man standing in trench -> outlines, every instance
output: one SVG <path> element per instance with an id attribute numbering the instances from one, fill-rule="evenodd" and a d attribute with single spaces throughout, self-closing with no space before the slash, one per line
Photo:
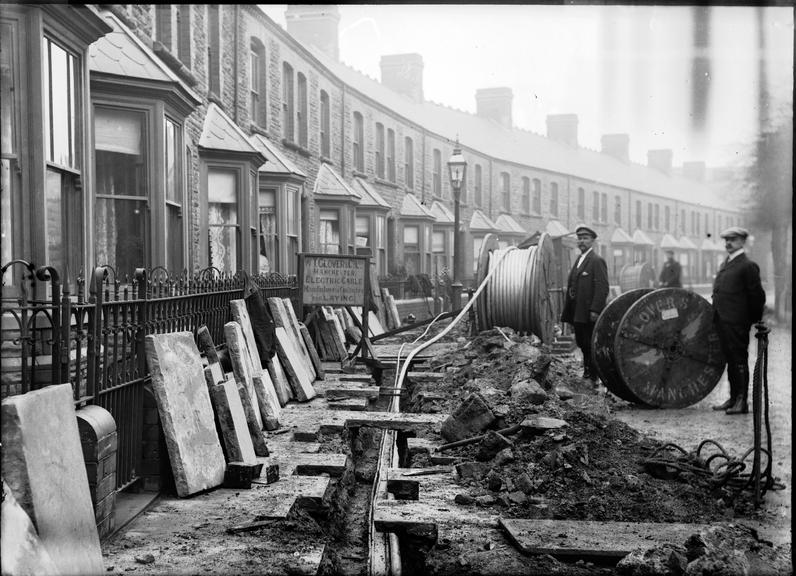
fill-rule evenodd
<path id="1" fill-rule="evenodd" d="M 597 374 L 591 352 L 591 342 L 595 323 L 606 304 L 609 287 L 606 262 L 592 249 L 597 235 L 595 231 L 584 225 L 580 225 L 576 228 L 577 244 L 581 254 L 569 273 L 567 290 L 561 321 L 573 324 L 576 342 L 583 355 L 584 377 L 596 384 Z"/>
<path id="2" fill-rule="evenodd" d="M 713 407 L 714 410 L 724 410 L 728 414 L 748 414 L 748 396 L 749 376 L 748 359 L 749 333 L 753 324 L 761 321 L 766 298 L 761 283 L 758 265 L 746 256 L 744 247 L 749 231 L 739 227 L 730 227 L 721 233 L 728 256 L 719 269 L 713 284 L 712 303 L 714 311 L 714 323 L 727 364 L 727 375 L 730 387 L 730 398 L 722 404 Z"/>

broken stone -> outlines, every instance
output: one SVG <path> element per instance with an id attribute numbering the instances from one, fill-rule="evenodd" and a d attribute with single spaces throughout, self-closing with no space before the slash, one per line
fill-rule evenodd
<path id="1" fill-rule="evenodd" d="M 497 501 L 501 506 L 508 507 L 512 504 L 508 497 L 504 494 L 501 494 L 497 496 Z"/>
<path id="2" fill-rule="evenodd" d="M 144 554 L 146 555 L 139 556 L 135 556 L 135 560 L 137 563 L 144 564 L 150 564 L 155 562 L 155 557 L 151 554 Z"/>
<path id="3" fill-rule="evenodd" d="M 557 388 L 556 391 L 558 395 L 560 400 L 565 401 L 574 398 L 574 393 L 568 388 L 562 386 Z"/>
<path id="4" fill-rule="evenodd" d="M 616 566 L 618 574 L 629 576 L 655 575 L 672 576 L 684 574 L 688 563 L 685 553 L 685 547 L 666 543 L 659 547 L 645 550 L 636 550 L 624 557 Z"/>
<path id="5" fill-rule="evenodd" d="M 488 495 L 484 495 L 475 498 L 476 503 L 481 506 L 489 506 L 494 504 L 498 501 L 494 496 Z"/>
<path id="6" fill-rule="evenodd" d="M 547 399 L 547 394 L 537 382 L 532 380 L 523 381 L 513 384 L 510 390 L 510 394 L 513 399 L 520 402 L 528 402 L 535 405 L 542 405 Z"/>
<path id="7" fill-rule="evenodd" d="M 489 468 L 485 463 L 477 462 L 464 462 L 456 465 L 457 472 L 462 479 L 473 479 L 480 480 L 488 472 Z"/>
<path id="8" fill-rule="evenodd" d="M 466 505 L 470 505 L 475 502 L 475 498 L 467 494 L 460 493 L 455 496 L 454 500 L 457 504 Z"/>
<path id="9" fill-rule="evenodd" d="M 487 485 L 489 489 L 494 492 L 498 492 L 501 488 L 503 484 L 503 481 L 500 475 L 492 472 L 487 476 Z"/>
<path id="10" fill-rule="evenodd" d="M 479 449 L 475 458 L 481 462 L 490 460 L 496 456 L 501 450 L 512 446 L 512 442 L 500 433 L 490 430 L 487 433 L 479 445 Z"/>
<path id="11" fill-rule="evenodd" d="M 555 430 L 570 426 L 566 421 L 560 419 L 537 415 L 535 415 L 524 419 L 521 424 L 523 429 L 534 432 L 543 432 L 549 430 Z"/>
<path id="12" fill-rule="evenodd" d="M 527 494 L 533 493 L 534 487 L 530 477 L 527 473 L 523 473 L 515 478 L 514 483 L 517 488 Z"/>
<path id="13" fill-rule="evenodd" d="M 519 490 L 515 491 L 509 492 L 508 497 L 511 502 L 515 504 L 522 504 L 527 503 L 528 499 L 525 493 Z"/>
<path id="14" fill-rule="evenodd" d="M 460 440 L 476 435 L 491 425 L 496 418 L 484 399 L 478 393 L 473 393 L 465 399 L 445 421 L 441 429 L 441 435 L 449 442 Z"/>
<path id="15" fill-rule="evenodd" d="M 494 459 L 494 464 L 498 466 L 502 466 L 515 460 L 515 457 L 512 448 L 505 448 L 496 455 Z"/>
<path id="16" fill-rule="evenodd" d="M 540 349 L 528 343 L 522 342 L 516 344 L 516 346 L 513 351 L 517 359 L 531 364 L 535 362 L 542 354 Z"/>

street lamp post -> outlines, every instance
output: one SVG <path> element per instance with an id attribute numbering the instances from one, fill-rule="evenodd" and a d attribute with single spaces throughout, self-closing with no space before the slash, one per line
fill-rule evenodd
<path id="1" fill-rule="evenodd" d="M 462 288 L 461 279 L 461 244 L 460 221 L 460 198 L 462 185 L 464 184 L 466 175 L 467 163 L 462 154 L 457 137 L 456 143 L 454 149 L 453 154 L 448 161 L 449 177 L 454 197 L 454 229 L 453 252 L 453 265 L 452 302 L 453 308 L 457 310 L 461 308 L 461 292 Z"/>

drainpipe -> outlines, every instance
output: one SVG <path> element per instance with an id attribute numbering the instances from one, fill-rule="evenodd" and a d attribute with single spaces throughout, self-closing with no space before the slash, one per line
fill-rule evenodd
<path id="1" fill-rule="evenodd" d="M 423 127 L 422 132 L 422 150 L 421 173 L 422 174 L 421 181 L 421 203 L 425 204 L 426 188 L 425 190 L 426 176 L 425 168 L 426 166 L 426 142 L 427 136 L 426 131 Z"/>
<path id="2" fill-rule="evenodd" d="M 236 3 L 234 10 L 235 17 L 234 20 L 235 24 L 234 35 L 234 45 L 235 55 L 233 59 L 233 78 L 235 79 L 234 86 L 234 95 L 233 116 L 236 126 L 238 123 L 238 86 L 239 78 L 238 71 L 239 49 L 238 43 L 239 39 L 239 20 L 240 6 Z"/>
<path id="3" fill-rule="evenodd" d="M 345 131 L 346 111 L 346 107 L 345 103 L 346 99 L 346 86 L 344 82 L 341 86 L 342 88 L 342 99 L 341 104 L 342 108 L 341 119 L 341 151 L 340 172 L 342 177 L 345 178 Z"/>

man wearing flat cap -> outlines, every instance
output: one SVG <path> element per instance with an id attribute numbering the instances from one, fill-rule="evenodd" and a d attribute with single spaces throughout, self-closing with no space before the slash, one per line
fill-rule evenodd
<path id="1" fill-rule="evenodd" d="M 561 321 L 573 324 L 576 342 L 583 355 L 584 377 L 596 384 L 597 374 L 591 351 L 591 342 L 595 323 L 606 304 L 609 288 L 606 262 L 592 249 L 597 235 L 595 231 L 584 225 L 580 225 L 576 228 L 577 244 L 581 254 L 570 271 Z"/>
<path id="2" fill-rule="evenodd" d="M 713 283 L 712 301 L 714 312 L 714 321 L 727 364 L 727 375 L 730 387 L 730 398 L 720 405 L 712 407 L 716 410 L 722 410 L 729 414 L 748 414 L 748 397 L 749 375 L 748 359 L 749 333 L 753 324 L 761 321 L 766 297 L 761 284 L 759 266 L 745 255 L 744 245 L 749 234 L 746 229 L 739 227 L 730 227 L 719 235 L 724 239 L 728 257 L 719 269 Z"/>

